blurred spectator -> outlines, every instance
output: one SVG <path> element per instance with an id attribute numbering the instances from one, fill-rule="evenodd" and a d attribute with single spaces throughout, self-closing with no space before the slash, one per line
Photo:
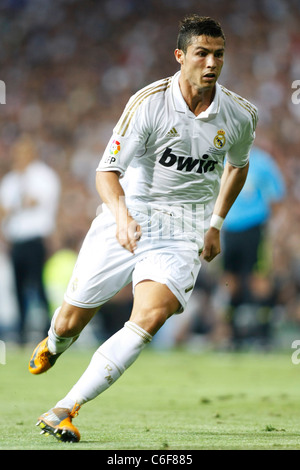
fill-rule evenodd
<path id="1" fill-rule="evenodd" d="M 270 262 L 270 241 L 268 235 L 268 222 L 277 204 L 282 202 L 285 195 L 285 184 L 280 170 L 271 155 L 254 146 L 250 154 L 250 165 L 247 179 L 243 189 L 233 205 L 226 218 L 222 229 L 224 276 L 229 296 L 229 302 L 227 314 L 229 322 L 232 328 L 232 341 L 235 346 L 239 346 L 240 342 L 252 339 L 265 343 L 269 340 L 272 312 L 274 305 L 274 289 L 272 273 L 273 266 Z"/>
<path id="2" fill-rule="evenodd" d="M 44 314 L 45 332 L 48 328 L 49 318 L 48 303 L 44 287 L 42 275 L 46 256 L 46 250 L 45 239 L 54 231 L 60 192 L 60 182 L 55 172 L 43 162 L 38 160 L 37 150 L 33 141 L 29 136 L 22 136 L 12 146 L 10 154 L 12 162 L 12 168 L 2 179 L 0 187 L 0 199 L 2 218 L 2 229 L 6 240 L 10 246 L 10 253 L 13 270 L 20 317 L 18 329 L 18 340 L 21 344 L 26 340 L 25 333 L 26 317 L 30 308 L 38 306 Z"/>

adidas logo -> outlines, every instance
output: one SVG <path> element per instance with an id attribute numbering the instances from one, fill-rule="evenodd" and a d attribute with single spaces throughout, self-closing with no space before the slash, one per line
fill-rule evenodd
<path id="1" fill-rule="evenodd" d="M 179 137 L 179 135 L 175 127 L 174 127 L 165 135 L 168 137 Z"/>

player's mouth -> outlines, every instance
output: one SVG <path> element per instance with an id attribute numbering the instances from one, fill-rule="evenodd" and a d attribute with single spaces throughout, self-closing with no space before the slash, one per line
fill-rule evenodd
<path id="1" fill-rule="evenodd" d="M 212 81 L 216 79 L 216 74 L 214 73 L 208 73 L 203 76 L 203 77 L 205 80 Z"/>

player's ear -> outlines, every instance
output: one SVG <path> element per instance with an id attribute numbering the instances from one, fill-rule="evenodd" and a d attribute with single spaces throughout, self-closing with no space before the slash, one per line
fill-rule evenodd
<path id="1" fill-rule="evenodd" d="M 178 63 L 180 63 L 180 65 L 183 65 L 184 59 L 184 52 L 180 49 L 176 49 L 174 52 L 175 57 Z"/>

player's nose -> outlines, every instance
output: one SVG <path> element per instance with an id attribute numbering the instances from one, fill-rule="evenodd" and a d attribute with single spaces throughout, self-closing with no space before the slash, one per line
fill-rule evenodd
<path id="1" fill-rule="evenodd" d="M 214 55 L 212 54 L 208 54 L 206 58 L 206 66 L 211 69 L 215 69 L 216 67 L 216 59 Z"/>

